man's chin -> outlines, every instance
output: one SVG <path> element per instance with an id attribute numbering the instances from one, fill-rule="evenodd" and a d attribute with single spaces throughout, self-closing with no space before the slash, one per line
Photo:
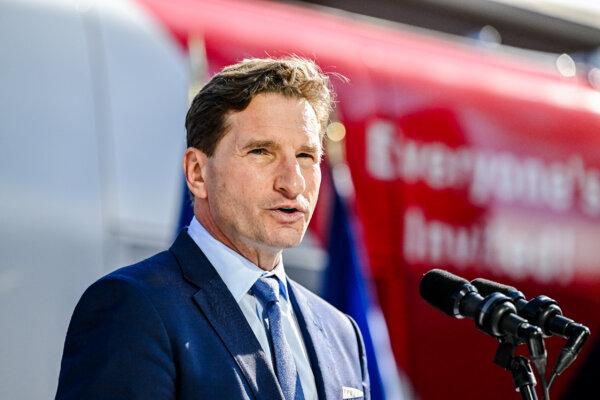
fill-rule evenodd
<path id="1" fill-rule="evenodd" d="M 284 249 L 296 247 L 301 243 L 301 237 L 300 239 L 292 240 L 280 240 L 274 241 L 271 243 L 271 247 L 279 249 Z"/>
<path id="2" fill-rule="evenodd" d="M 280 232 L 277 236 L 273 236 L 269 238 L 269 246 L 280 249 L 284 249 L 298 246 L 301 242 L 305 232 L 300 233 L 296 231 L 292 232 Z"/>

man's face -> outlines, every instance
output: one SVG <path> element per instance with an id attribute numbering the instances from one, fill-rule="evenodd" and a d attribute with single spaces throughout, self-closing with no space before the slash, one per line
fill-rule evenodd
<path id="1" fill-rule="evenodd" d="M 319 133 L 320 127 L 313 108 L 306 100 L 273 93 L 266 93 L 255 96 L 246 109 L 229 115 L 227 119 L 228 130 L 217 146 L 213 156 L 208 159 L 204 177 L 210 216 L 215 225 L 236 247 L 268 249 L 276 251 L 299 244 L 306 230 L 317 200 L 321 176 L 320 165 L 321 149 Z"/>

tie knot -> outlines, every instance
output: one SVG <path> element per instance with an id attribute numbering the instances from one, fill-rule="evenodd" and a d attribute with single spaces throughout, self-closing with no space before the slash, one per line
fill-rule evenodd
<path id="1" fill-rule="evenodd" d="M 278 296 L 279 292 L 279 285 L 278 281 L 276 277 L 260 277 L 255 283 L 252 288 L 254 295 L 264 303 L 267 304 L 274 302 L 278 302 L 279 298 Z"/>

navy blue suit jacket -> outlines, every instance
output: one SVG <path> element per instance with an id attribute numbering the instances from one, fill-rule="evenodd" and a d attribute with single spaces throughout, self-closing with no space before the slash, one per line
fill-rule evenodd
<path id="1" fill-rule="evenodd" d="M 182 399 L 245 399 L 284 400 L 271 365 L 237 303 L 216 271 L 184 229 L 170 249 L 132 266 L 120 269 L 102 278 L 87 289 L 76 307 L 67 332 L 56 399 Z M 342 399 L 342 386 L 360 389 L 369 399 L 369 384 L 364 347 L 360 333 L 354 321 L 297 283 L 288 280 L 290 298 L 304 339 L 320 399 Z"/>

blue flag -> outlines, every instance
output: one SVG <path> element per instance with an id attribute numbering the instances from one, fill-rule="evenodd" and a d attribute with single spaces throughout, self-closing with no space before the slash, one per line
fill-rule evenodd
<path id="1" fill-rule="evenodd" d="M 373 298 L 366 280 L 362 252 L 354 230 L 355 225 L 344 201 L 335 190 L 333 211 L 328 249 L 329 260 L 325 276 L 323 294 L 325 299 L 342 311 L 351 316 L 357 323 L 362 333 L 366 350 L 371 389 L 371 399 L 376 400 L 400 400 L 412 397 L 406 384 L 402 384 L 389 343 L 389 338 L 382 338 L 380 334 L 387 335 L 387 329 L 380 310 Z M 377 324 L 377 330 L 373 325 Z"/>

